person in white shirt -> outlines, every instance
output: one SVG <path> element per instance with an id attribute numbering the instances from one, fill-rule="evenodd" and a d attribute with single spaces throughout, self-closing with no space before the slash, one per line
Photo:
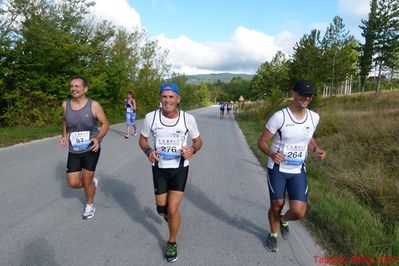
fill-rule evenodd
<path id="1" fill-rule="evenodd" d="M 176 241 L 181 221 L 180 210 L 180 205 L 182 201 L 188 176 L 189 162 L 193 155 L 200 150 L 202 146 L 202 142 L 195 118 L 191 115 L 179 109 L 178 106 L 181 100 L 181 95 L 180 90 L 176 84 L 170 83 L 160 85 L 160 96 L 161 108 L 146 114 L 140 136 L 139 141 L 139 145 L 152 164 L 153 180 L 157 211 L 168 222 L 169 232 L 169 237 L 166 248 L 165 259 L 168 262 L 173 262 L 177 260 L 177 246 Z M 192 146 L 188 145 L 188 136 L 192 141 Z M 149 140 L 151 136 L 151 145 Z"/>
<path id="2" fill-rule="evenodd" d="M 305 164 L 308 150 L 314 152 L 318 159 L 322 160 L 326 157 L 326 152 L 318 147 L 313 137 L 313 135 L 319 122 L 319 115 L 307 108 L 315 92 L 313 85 L 309 81 L 303 80 L 299 80 L 294 85 L 292 92 L 293 101 L 291 105 L 273 114 L 267 123 L 264 131 L 260 137 L 258 143 L 259 149 L 268 156 L 267 168 L 268 172 L 268 179 L 270 202 L 270 207 L 268 213 L 269 222 L 271 231 L 266 240 L 266 248 L 273 253 L 278 251 L 277 241 L 278 229 L 280 227 L 281 236 L 285 239 L 289 237 L 288 221 L 302 219 L 305 215 L 307 206 L 308 192 L 307 178 Z M 285 194 L 287 190 L 289 201 L 289 209 L 283 216 L 281 214 L 285 201 Z M 267 145 L 271 139 L 271 146 Z"/>

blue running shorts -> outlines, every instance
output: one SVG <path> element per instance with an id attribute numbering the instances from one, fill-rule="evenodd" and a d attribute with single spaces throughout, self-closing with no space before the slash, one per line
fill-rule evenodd
<path id="1" fill-rule="evenodd" d="M 297 174 L 285 173 L 279 171 L 279 165 L 275 164 L 273 169 L 267 168 L 268 172 L 268 183 L 270 199 L 273 200 L 279 200 L 285 198 L 285 193 L 287 190 L 289 200 L 298 200 L 304 202 L 308 202 L 308 192 L 307 175 L 303 166 L 301 170 L 301 173 Z"/>

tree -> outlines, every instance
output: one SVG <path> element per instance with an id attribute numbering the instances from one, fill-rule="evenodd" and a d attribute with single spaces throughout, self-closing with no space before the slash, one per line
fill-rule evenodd
<path id="1" fill-rule="evenodd" d="M 362 20 L 362 25 L 358 27 L 362 28 L 362 35 L 365 39 L 365 43 L 359 47 L 361 50 L 359 62 L 360 67 L 361 91 L 364 92 L 365 88 L 365 84 L 368 76 L 372 68 L 373 57 L 374 51 L 374 44 L 377 26 L 377 20 L 376 16 L 377 8 L 377 0 L 371 0 L 370 5 L 370 11 L 368 16 L 368 20 Z"/>
<path id="2" fill-rule="evenodd" d="M 201 82 L 198 88 L 198 97 L 200 106 L 206 106 L 210 101 L 210 91 L 209 84 L 206 82 Z"/>
<path id="3" fill-rule="evenodd" d="M 230 100 L 238 101 L 239 98 L 242 94 L 245 99 L 249 98 L 249 93 L 250 81 L 242 79 L 241 77 L 234 77 L 230 82 L 228 85 L 229 89 L 228 92 L 230 95 Z"/>
<path id="4" fill-rule="evenodd" d="M 377 5 L 377 24 L 378 26 L 376 30 L 375 43 L 374 41 L 376 56 L 376 64 L 378 71 L 378 80 L 376 90 L 377 95 L 380 90 L 381 76 L 384 70 L 393 70 L 399 66 L 397 65 L 399 54 L 399 3 L 395 0 L 378 0 Z"/>
<path id="5" fill-rule="evenodd" d="M 286 58 L 284 52 L 278 51 L 274 56 L 270 62 L 263 63 L 257 71 L 252 80 L 250 86 L 250 92 L 251 98 L 256 99 L 262 99 L 271 95 L 272 91 L 272 88 L 277 87 L 283 92 L 287 92 L 289 89 L 288 61 Z"/>
<path id="6" fill-rule="evenodd" d="M 330 96 L 336 93 L 336 85 L 343 82 L 356 72 L 356 66 L 358 55 L 356 50 L 357 44 L 352 35 L 349 35 L 349 32 L 345 30 L 345 26 L 342 19 L 338 16 L 336 16 L 328 28 L 322 40 L 321 45 L 322 50 L 321 61 L 322 62 L 320 76 L 325 82 L 330 84 Z"/>
<path id="7" fill-rule="evenodd" d="M 39 126 L 59 124 L 61 114 L 60 103 L 69 96 L 68 83 L 70 77 L 78 74 L 86 76 L 90 83 L 89 95 L 102 103 L 106 112 L 117 110 L 122 96 L 129 90 L 134 90 L 144 103 L 139 110 L 144 113 L 150 107 L 157 106 L 157 96 L 156 89 L 170 68 L 166 63 L 167 51 L 163 51 L 155 41 L 149 40 L 144 31 L 127 32 L 124 28 L 117 29 L 105 20 L 98 23 L 88 20 L 88 9 L 93 3 L 88 0 L 7 0 L 0 0 L 0 126 Z"/>
<path id="8" fill-rule="evenodd" d="M 315 86 L 323 84 L 324 80 L 321 79 L 320 70 L 321 54 L 322 52 L 320 46 L 320 30 L 312 30 L 310 34 L 308 35 L 305 34 L 295 46 L 294 51 L 290 65 L 290 77 L 292 85 L 296 80 L 304 79 L 311 81 Z"/>
<path id="9" fill-rule="evenodd" d="M 62 3 L 42 0 L 16 0 L 10 2 L 12 15 L 17 18 L 10 28 L 13 31 L 8 33 L 10 43 L 8 47 L 7 56 L 2 60 L 3 66 L 7 69 L 4 81 L 5 90 L 4 97 L 8 102 L 8 107 L 2 117 L 9 123 L 42 125 L 59 120 L 57 116 L 59 106 L 58 98 L 65 89 L 65 82 L 75 69 L 80 67 L 80 59 L 83 45 L 79 41 L 82 26 L 81 22 L 88 6 L 85 1 L 69 0 Z M 66 20 L 64 16 L 68 16 L 74 19 Z M 49 116 L 46 114 L 54 114 Z"/>
<path id="10" fill-rule="evenodd" d="M 144 43 L 140 50 L 141 60 L 140 64 L 141 66 L 139 71 L 138 80 L 136 84 L 137 92 L 137 101 L 144 107 L 142 111 L 157 108 L 159 103 L 158 100 L 159 98 L 158 89 L 164 77 L 169 70 L 170 66 L 166 64 L 166 57 L 169 51 L 162 50 L 158 45 L 156 41 L 151 40 Z"/>

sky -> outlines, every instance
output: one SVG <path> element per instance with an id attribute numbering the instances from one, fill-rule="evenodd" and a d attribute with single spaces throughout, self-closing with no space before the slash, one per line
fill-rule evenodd
<path id="1" fill-rule="evenodd" d="M 167 63 L 171 65 L 171 72 L 189 75 L 198 74 L 221 73 L 241 73 L 254 74 L 262 63 L 271 60 L 277 51 L 282 51 L 289 57 L 293 52 L 293 47 L 305 34 L 309 34 L 314 29 L 320 29 L 323 36 L 327 27 L 331 24 L 335 16 L 340 16 L 343 20 L 346 29 L 360 42 L 364 42 L 359 27 L 362 19 L 367 19 L 369 11 L 369 0 L 111 0 L 93 0 L 96 4 L 92 11 L 97 18 L 111 21 L 114 25 L 124 27 L 129 31 L 133 31 L 138 28 L 146 31 L 149 37 L 158 40 L 159 46 L 168 51 Z"/>

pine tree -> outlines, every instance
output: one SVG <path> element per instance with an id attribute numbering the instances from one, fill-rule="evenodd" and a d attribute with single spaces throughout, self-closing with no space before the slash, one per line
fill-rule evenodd
<path id="1" fill-rule="evenodd" d="M 364 92 L 365 88 L 365 84 L 372 67 L 373 58 L 374 50 L 374 43 L 376 31 L 377 24 L 376 20 L 377 4 L 377 0 L 371 0 L 370 5 L 370 11 L 368 16 L 368 20 L 362 20 L 362 25 L 358 26 L 362 29 L 362 35 L 365 39 L 365 43 L 360 47 L 361 51 L 361 55 L 359 60 L 360 68 L 360 73 L 362 92 Z"/>

